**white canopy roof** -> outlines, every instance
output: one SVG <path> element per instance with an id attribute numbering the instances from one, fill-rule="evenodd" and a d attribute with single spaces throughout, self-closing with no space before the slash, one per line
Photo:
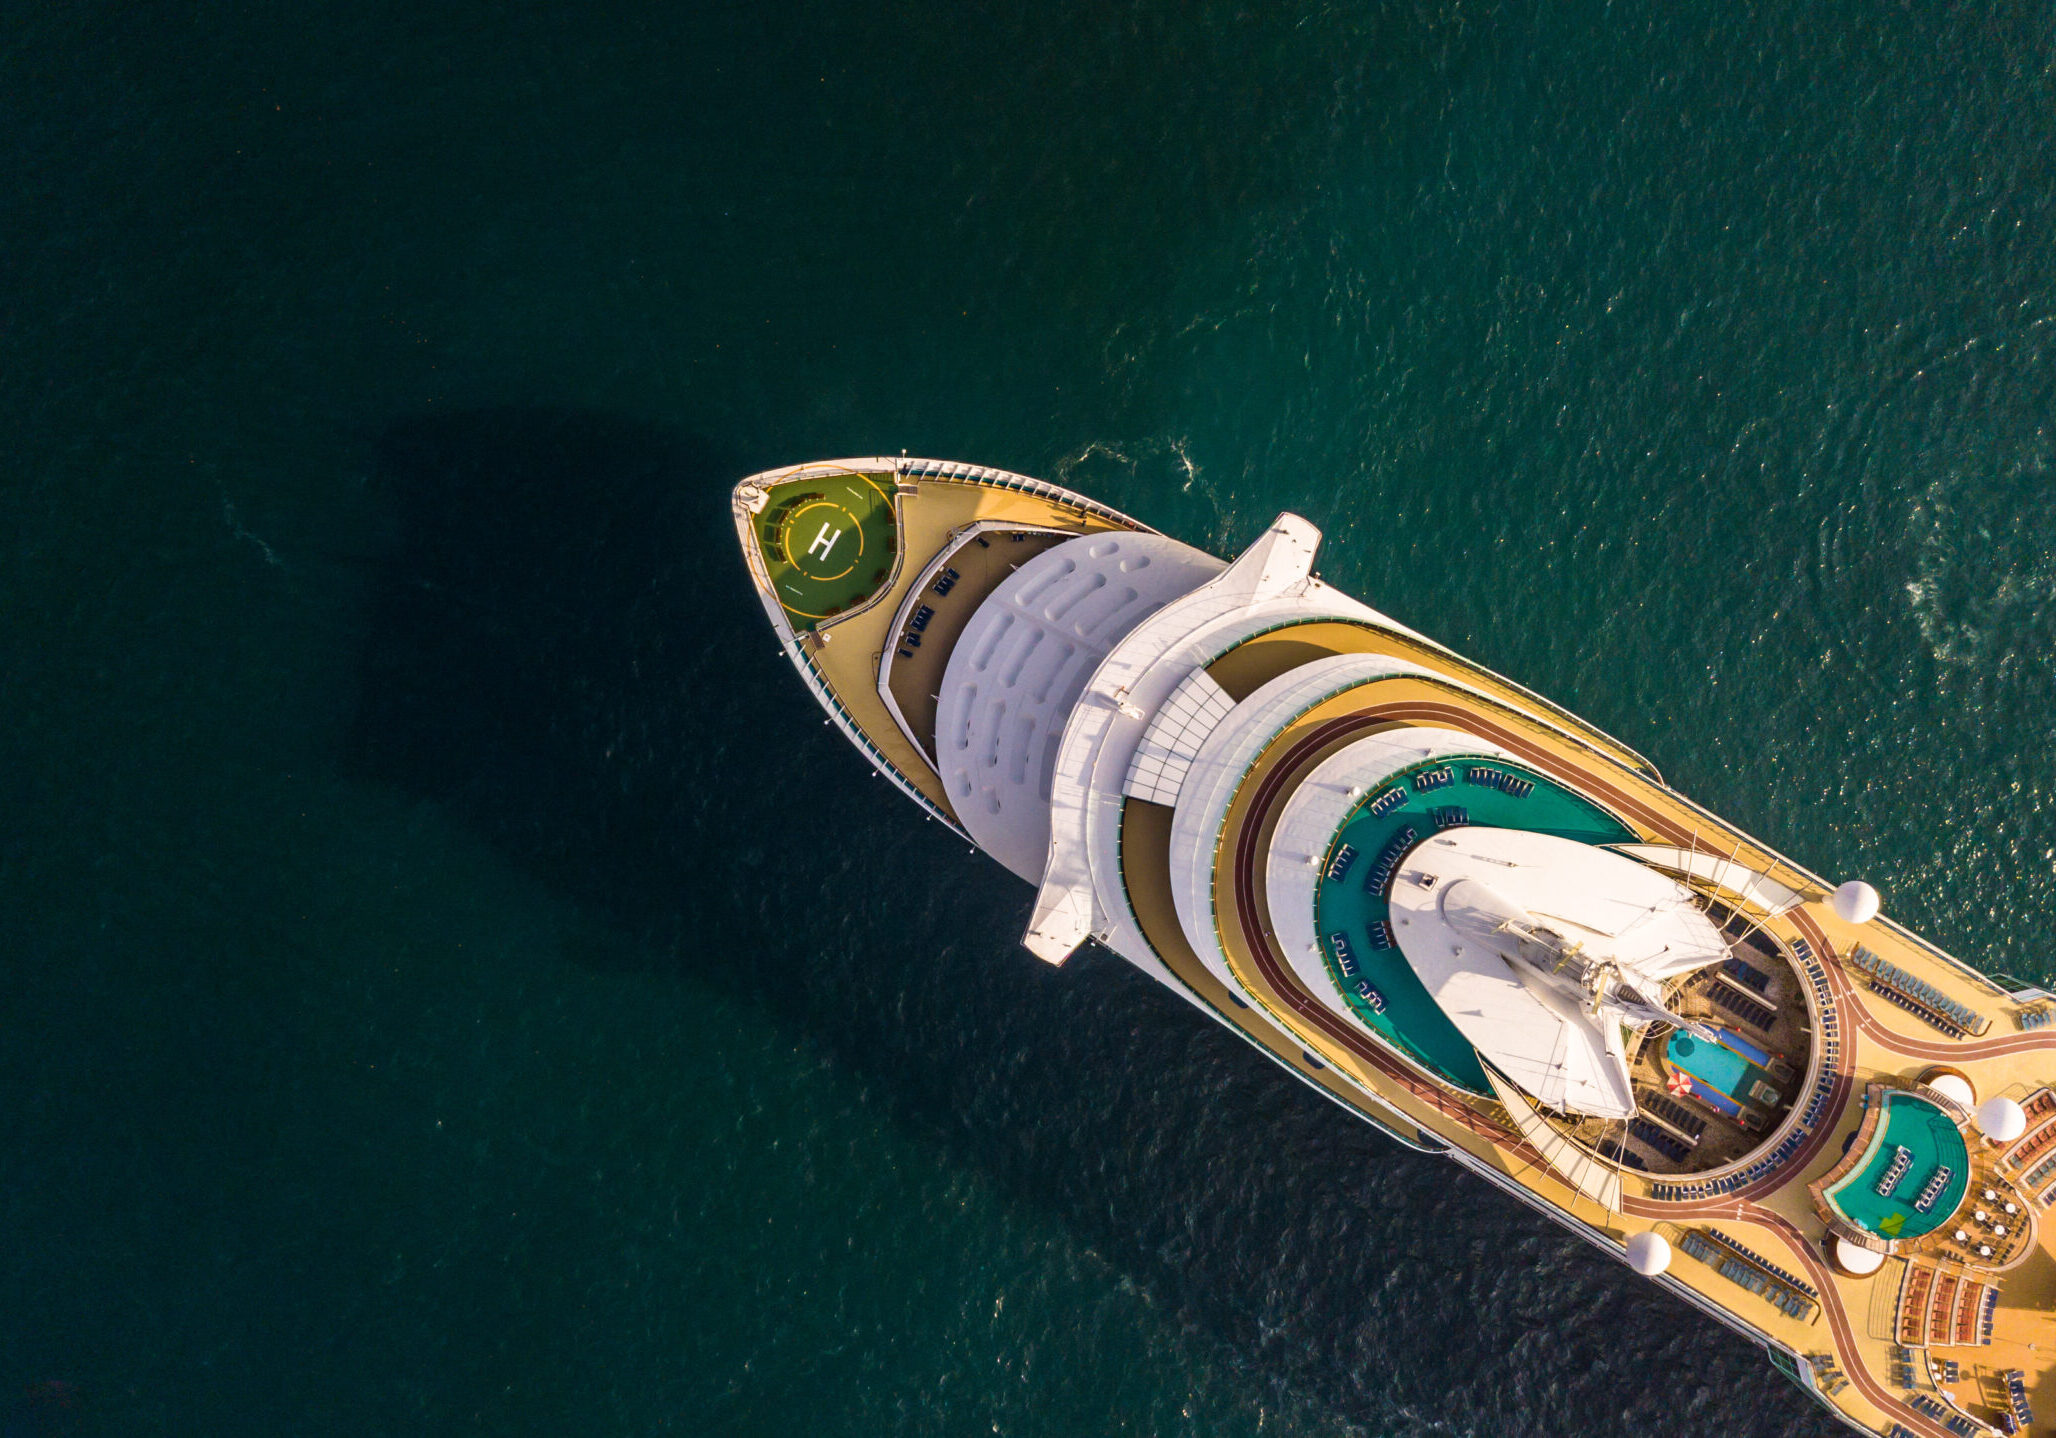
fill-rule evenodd
<path id="1" fill-rule="evenodd" d="M 1152 533 L 1101 532 L 1066 541 L 1027 560 L 981 602 L 951 650 L 940 688 L 935 732 L 937 769 L 958 818 L 975 842 L 1013 872 L 1035 883 L 1042 878 L 1050 846 L 1052 777 L 1062 730 L 1091 674 L 1119 640 L 1168 602 L 1199 587 L 1225 567 L 1222 561 L 1174 540 Z"/>
<path id="2" fill-rule="evenodd" d="M 1486 1068 L 1487 1079 L 1502 1102 L 1517 1131 L 1532 1145 L 1550 1167 L 1580 1193 L 1594 1199 L 1610 1211 L 1621 1209 L 1622 1185 L 1620 1174 L 1547 1122 L 1510 1082 Z"/>
<path id="3" fill-rule="evenodd" d="M 1267 857 L 1266 890 L 1273 931 L 1283 953 L 1308 990 L 1352 1023 L 1361 1023 L 1328 973 L 1320 954 L 1317 931 L 1317 894 L 1328 846 L 1364 794 L 1377 790 L 1392 774 L 1426 759 L 1457 755 L 1503 757 L 1506 751 L 1475 736 L 1447 728 L 1406 726 L 1378 732 L 1349 744 L 1322 761 L 1302 779 L 1279 815 Z"/>
<path id="4" fill-rule="evenodd" d="M 1656 844 L 1626 844 L 1613 846 L 1617 851 L 1663 869 L 1684 873 L 1732 893 L 1745 903 L 1775 916 L 1783 914 L 1804 900 L 1805 894 L 1741 863 L 1714 853 Z"/>
<path id="5" fill-rule="evenodd" d="M 1675 880 L 1605 849 L 1543 834 L 1466 826 L 1439 834 L 1415 848 L 1393 882 L 1391 909 L 1398 946 L 1434 998 L 1484 1058 L 1546 1107 L 1621 1119 L 1634 1114 L 1635 1104 L 1624 1049 L 1623 1026 L 1646 1022 L 1666 980 L 1726 957 L 1727 949 L 1716 927 Z"/>
<path id="6" fill-rule="evenodd" d="M 1413 632 L 1306 573 L 1320 533 L 1297 515 L 1285 514 L 1225 571 L 1159 610 L 1126 635 L 1097 667 L 1065 723 L 1050 791 L 1050 851 L 1024 945 L 1041 958 L 1058 964 L 1092 932 L 1145 968 L 1158 961 L 1134 920 L 1120 877 L 1124 781 L 1146 733 L 1182 683 L 1236 643 L 1284 623 L 1332 620 L 1381 623 L 1407 634 Z"/>

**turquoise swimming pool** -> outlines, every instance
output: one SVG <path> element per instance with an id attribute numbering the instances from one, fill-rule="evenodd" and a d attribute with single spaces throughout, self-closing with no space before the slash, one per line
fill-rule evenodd
<path id="1" fill-rule="evenodd" d="M 1672 1064 L 1726 1096 L 1740 1098 L 1750 1066 L 1741 1055 L 1722 1045 L 1697 1039 L 1688 1033 L 1680 1031 L 1672 1034 L 1667 1043 L 1666 1056 Z"/>
<path id="2" fill-rule="evenodd" d="M 1965 1197 L 1971 1176 L 1967 1142 L 1953 1120 L 1933 1103 L 1907 1092 L 1885 1093 L 1885 1109 L 1862 1160 L 1850 1174 L 1823 1193 L 1827 1202 L 1849 1222 L 1886 1239 L 1909 1239 L 1923 1236 L 1947 1222 Z"/>
<path id="3" fill-rule="evenodd" d="M 1775 1110 L 1783 1099 L 1782 1085 L 1769 1073 L 1772 1057 L 1757 1045 L 1730 1029 L 1715 1027 L 1716 1042 L 1707 1042 L 1681 1030 L 1666 1039 L 1662 1057 L 1672 1073 L 1690 1080 L 1686 1090 L 1673 1086 L 1673 1092 L 1684 1092 L 1732 1120 L 1748 1123 L 1747 1109 Z"/>

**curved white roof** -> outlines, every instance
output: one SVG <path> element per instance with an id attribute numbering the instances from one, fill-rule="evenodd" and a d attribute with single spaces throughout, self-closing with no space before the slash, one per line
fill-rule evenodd
<path id="1" fill-rule="evenodd" d="M 1146 963 L 1150 950 L 1129 909 L 1121 878 L 1120 835 L 1124 783 L 1145 730 L 1183 681 L 1236 643 L 1283 623 L 1325 620 L 1390 622 L 1376 612 L 1307 573 L 1320 533 L 1302 518 L 1285 513 L 1226 570 L 1193 592 L 1171 602 L 1120 641 L 1094 674 L 1066 724 L 1052 785 L 1052 839 L 1047 867 L 1024 942 L 1036 955 L 1057 963 L 1095 930 L 1116 949 Z"/>
<path id="2" fill-rule="evenodd" d="M 975 842 L 1014 872 L 1034 883 L 1042 878 L 1049 847 L 1051 776 L 1065 723 L 1091 674 L 1119 640 L 1156 609 L 1203 584 L 1225 567 L 1221 560 L 1159 534 L 1120 532 L 1083 536 L 1048 549 L 1023 565 L 982 602 L 952 649 L 939 694 L 936 728 L 937 767 L 959 820 Z"/>
<path id="3" fill-rule="evenodd" d="M 1834 912 L 1846 922 L 1860 925 L 1870 922 L 1879 912 L 1881 901 L 1878 891 L 1868 883 L 1852 879 L 1840 885 L 1833 891 L 1830 901 Z"/>
<path id="4" fill-rule="evenodd" d="M 1325 621 L 1374 625 L 1440 649 L 1418 632 L 1311 575 L 1310 567 L 1321 534 L 1300 516 L 1283 513 L 1227 570 L 1143 621 L 1100 663 L 1066 724 L 1051 785 L 1051 844 L 1024 944 L 1045 961 L 1060 962 L 1092 933 L 1143 964 L 1153 961 L 1121 887 L 1120 833 L 1124 785 L 1129 776 L 1165 778 L 1171 765 L 1147 776 L 1133 764 L 1145 731 L 1183 681 L 1239 642 L 1285 624 Z M 1561 712 L 1528 694 L 1532 716 L 1576 739 L 1559 721 Z M 1408 666 L 1405 672 L 1433 673 L 1422 666 Z M 1446 674 L 1439 680 L 1471 690 Z"/>
<path id="5" fill-rule="evenodd" d="M 1999 1144 L 2009 1143 L 2020 1137 L 2026 1128 L 2025 1111 L 2017 1101 L 2002 1095 L 1995 1095 L 1984 1102 L 1976 1111 L 1975 1120 L 1981 1132 Z"/>
<path id="6" fill-rule="evenodd" d="M 1211 733 L 1190 766 L 1176 806 L 1169 847 L 1171 887 L 1179 919 L 1197 953 L 1232 984 L 1214 932 L 1215 854 L 1228 809 L 1250 766 L 1279 733 L 1301 715 L 1331 697 L 1378 678 L 1421 672 L 1419 666 L 1386 655 L 1348 654 L 1315 659 L 1264 684 L 1233 709 Z"/>
<path id="7" fill-rule="evenodd" d="M 1595 1003 L 1562 966 L 1536 963 L 1536 946 L 1506 927 L 1510 924 L 1549 931 L 1576 957 L 1571 969 L 1588 964 L 1655 997 L 1664 980 L 1726 957 L 1727 948 L 1717 928 L 1673 879 L 1608 850 L 1544 834 L 1484 827 L 1464 827 L 1443 832 L 1415 846 L 1393 883 L 1390 907 L 1397 944 L 1432 996 L 1484 1058 L 1541 1103 L 1553 1109 L 1624 1118 L 1636 1112 L 1622 1035 L 1624 1012 L 1611 1002 Z"/>
<path id="8" fill-rule="evenodd" d="M 1280 946 L 1301 982 L 1333 1010 L 1355 1021 L 1355 1015 L 1336 990 L 1320 954 L 1315 900 L 1322 862 L 1333 837 L 1364 794 L 1372 792 L 1392 774 L 1426 759 L 1461 754 L 1508 758 L 1504 750 L 1473 735 L 1440 727 L 1412 727 L 1388 730 L 1365 737 L 1331 755 L 1309 773 L 1282 809 L 1267 858 L 1266 879 L 1270 922 Z"/>
<path id="9" fill-rule="evenodd" d="M 1543 1117 L 1517 1087 L 1488 1067 L 1485 1071 L 1494 1093 L 1499 1097 L 1518 1133 L 1537 1151 L 1548 1166 L 1580 1192 L 1594 1199 L 1610 1211 L 1621 1209 L 1622 1185 L 1619 1172 L 1599 1159 Z"/>
<path id="10" fill-rule="evenodd" d="M 1646 1230 L 1630 1235 L 1624 1246 L 1624 1257 L 1635 1272 L 1646 1277 L 1653 1277 L 1665 1271 L 1671 1263 L 1672 1251 L 1669 1242 L 1659 1233 L 1653 1230 Z"/>

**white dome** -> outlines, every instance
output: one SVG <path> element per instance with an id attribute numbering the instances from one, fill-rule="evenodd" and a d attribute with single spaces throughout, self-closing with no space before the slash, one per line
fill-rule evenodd
<path id="1" fill-rule="evenodd" d="M 1834 1255 L 1838 1263 L 1848 1272 L 1861 1276 L 1876 1272 L 1885 1263 L 1884 1255 L 1855 1245 L 1839 1237 L 1834 1240 Z"/>
<path id="2" fill-rule="evenodd" d="M 2013 1100 L 2002 1096 L 1994 1096 L 1976 1110 L 1976 1121 L 1979 1128 L 1986 1136 L 2002 1144 L 2011 1142 L 2021 1136 L 2026 1127 L 2026 1116 L 2020 1105 Z"/>
<path id="3" fill-rule="evenodd" d="M 1966 1079 L 1956 1073 L 1942 1073 L 1926 1081 L 1927 1087 L 1954 1101 L 1967 1111 L 1976 1107 L 1975 1091 Z"/>
<path id="4" fill-rule="evenodd" d="M 1880 897 L 1877 890 L 1866 882 L 1851 880 L 1840 885 L 1831 896 L 1831 907 L 1840 918 L 1852 924 L 1864 924 L 1875 918 L 1880 908 Z"/>
<path id="5" fill-rule="evenodd" d="M 1671 1244 L 1655 1231 L 1642 1231 L 1629 1236 L 1624 1249 L 1627 1262 L 1641 1276 L 1652 1277 L 1662 1273 L 1669 1267 L 1672 1254 Z"/>

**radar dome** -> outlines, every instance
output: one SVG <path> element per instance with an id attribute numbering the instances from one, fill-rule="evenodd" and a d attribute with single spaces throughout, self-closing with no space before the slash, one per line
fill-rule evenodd
<path id="1" fill-rule="evenodd" d="M 1853 880 L 1844 883 L 1835 890 L 1831 898 L 1831 907 L 1838 917 L 1851 924 L 1864 924 L 1875 918 L 1880 908 L 1880 897 L 1877 890 L 1866 882 Z"/>
<path id="2" fill-rule="evenodd" d="M 1655 1231 L 1642 1231 L 1630 1236 L 1625 1245 L 1625 1257 L 1630 1266 L 1640 1275 L 1650 1277 L 1663 1273 L 1669 1266 L 1672 1254 L 1671 1244 Z"/>
<path id="3" fill-rule="evenodd" d="M 2026 1126 L 2026 1116 L 2021 1106 L 2010 1098 L 1995 1096 L 1979 1107 L 1976 1113 L 1977 1126 L 1986 1136 L 1999 1143 L 2009 1143 L 2021 1136 Z"/>

